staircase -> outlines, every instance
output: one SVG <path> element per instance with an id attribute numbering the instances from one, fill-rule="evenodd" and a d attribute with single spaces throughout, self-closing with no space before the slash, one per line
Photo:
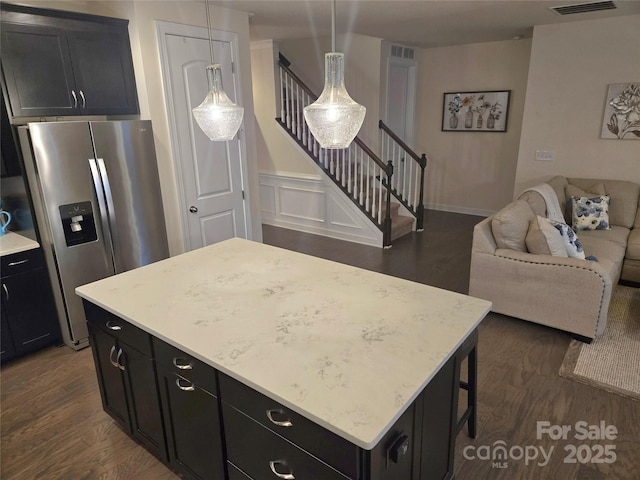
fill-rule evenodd
<path id="1" fill-rule="evenodd" d="M 388 162 L 383 162 L 376 153 L 357 137 L 347 149 L 335 150 L 321 148 L 306 125 L 303 114 L 304 107 L 314 102 L 317 97 L 290 69 L 290 63 L 280 54 L 279 68 L 281 93 L 280 102 L 281 115 L 276 120 L 304 151 L 383 234 L 383 247 L 390 247 L 393 241 L 415 230 L 422 231 L 424 214 L 423 196 L 424 176 L 427 160 L 425 155 L 418 156 L 381 121 L 379 123 L 382 153 Z M 408 212 L 411 216 L 400 214 Z"/>

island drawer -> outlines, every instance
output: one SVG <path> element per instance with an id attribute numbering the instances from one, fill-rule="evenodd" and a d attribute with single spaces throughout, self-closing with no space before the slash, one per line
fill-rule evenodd
<path id="1" fill-rule="evenodd" d="M 230 377 L 219 372 L 221 400 L 234 407 L 265 427 L 292 442 L 325 462 L 330 462 L 332 466 L 351 478 L 358 478 L 358 448 L 353 444 L 277 402 Z"/>
<path id="2" fill-rule="evenodd" d="M 83 300 L 84 307 L 87 321 L 96 327 L 122 342 L 127 344 L 150 358 L 152 357 L 151 336 L 143 330 L 120 318 L 90 302 Z"/>
<path id="3" fill-rule="evenodd" d="M 263 426 L 235 408 L 223 402 L 223 414 L 228 460 L 235 465 L 251 478 L 259 480 L 267 478 L 296 478 L 312 480 L 344 480 L 348 478 L 322 461 Z"/>
<path id="4" fill-rule="evenodd" d="M 153 345 L 155 353 L 156 362 L 163 367 L 191 382 L 211 394 L 217 396 L 218 394 L 216 379 L 217 372 L 214 368 L 210 366 L 177 348 L 153 336 Z"/>

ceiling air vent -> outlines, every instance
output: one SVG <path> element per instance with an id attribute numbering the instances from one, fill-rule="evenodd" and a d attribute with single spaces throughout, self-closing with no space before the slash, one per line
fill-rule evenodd
<path id="1" fill-rule="evenodd" d="M 551 7 L 551 9 L 560 15 L 565 15 L 599 11 L 613 9 L 617 8 L 613 1 L 601 1 L 599 2 L 583 3 L 579 4 L 567 5 L 563 6 Z"/>

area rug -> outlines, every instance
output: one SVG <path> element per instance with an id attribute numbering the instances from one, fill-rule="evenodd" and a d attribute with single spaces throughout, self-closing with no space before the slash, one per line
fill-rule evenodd
<path id="1" fill-rule="evenodd" d="M 607 326 L 602 334 L 589 345 L 572 339 L 559 372 L 560 376 L 572 379 L 616 394 L 635 399 L 640 401 L 640 288 L 617 285 L 614 289 L 609 309 Z"/>

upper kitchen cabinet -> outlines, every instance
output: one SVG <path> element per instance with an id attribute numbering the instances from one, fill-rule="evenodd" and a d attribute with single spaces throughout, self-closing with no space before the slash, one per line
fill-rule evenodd
<path id="1" fill-rule="evenodd" d="M 2 69 L 13 117 L 33 117 L 91 115 L 136 115 L 139 111 L 127 20 L 61 11 L 26 7 L 2 3 L 0 7 L 2 11 L 1 39 Z"/>

